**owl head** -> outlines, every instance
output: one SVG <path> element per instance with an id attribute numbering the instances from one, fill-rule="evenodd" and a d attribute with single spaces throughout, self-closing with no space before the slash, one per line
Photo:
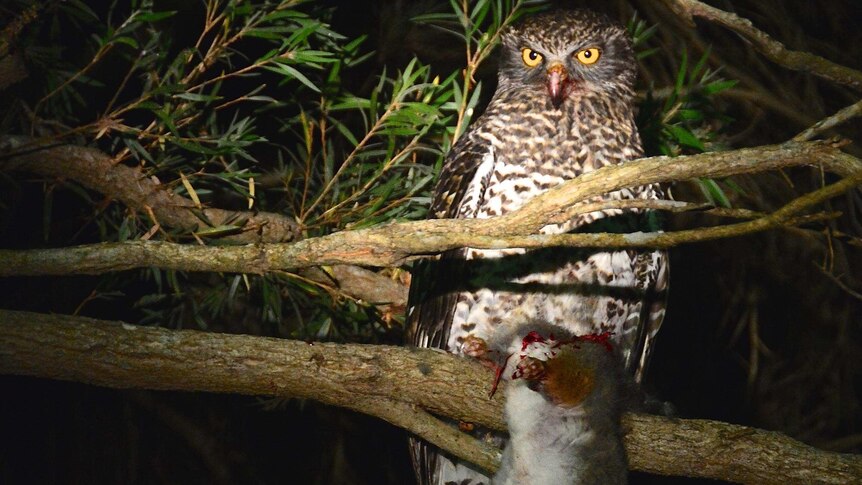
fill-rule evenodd
<path id="1" fill-rule="evenodd" d="M 500 66 L 499 85 L 501 89 L 525 89 L 541 90 L 547 93 L 553 106 L 558 109 L 569 99 L 592 93 L 598 93 L 630 99 L 633 94 L 633 86 L 636 76 L 636 65 L 631 40 L 625 28 L 603 15 L 586 10 L 558 10 L 532 16 L 509 28 L 502 36 L 502 57 Z"/>

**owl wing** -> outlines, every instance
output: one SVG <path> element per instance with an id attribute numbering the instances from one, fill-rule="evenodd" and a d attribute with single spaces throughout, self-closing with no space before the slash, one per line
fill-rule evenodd
<path id="1" fill-rule="evenodd" d="M 457 288 L 460 265 L 458 261 L 464 258 L 465 249 L 445 251 L 438 259 L 424 259 L 415 264 L 409 293 L 407 315 L 408 341 L 418 347 L 446 349 L 449 331 L 457 300 Z M 478 205 L 476 196 L 465 202 L 465 197 L 471 186 L 479 185 L 485 188 L 490 173 L 480 174 L 479 169 L 494 157 L 489 143 L 482 140 L 476 141 L 468 135 L 461 138 L 451 150 L 445 162 L 433 196 L 429 218 L 464 218 L 463 204 Z M 483 180 L 475 180 L 478 174 Z"/>
<path id="2" fill-rule="evenodd" d="M 655 339 L 664 318 L 668 294 L 668 282 L 669 272 L 668 255 L 666 251 L 646 251 L 639 254 L 635 262 L 636 286 L 644 292 L 639 303 L 641 310 L 636 329 L 637 334 L 625 363 L 627 372 L 635 378 L 636 382 L 641 383 L 647 370 Z"/>
<path id="3" fill-rule="evenodd" d="M 446 349 L 458 297 L 457 286 L 462 279 L 458 271 L 464 266 L 458 262 L 464 259 L 465 249 L 457 249 L 442 253 L 438 259 L 423 259 L 414 266 L 408 301 L 407 316 L 408 342 L 418 347 Z M 470 186 L 475 183 L 487 185 L 487 180 L 476 181 L 477 174 L 485 179 L 487 175 L 479 174 L 479 167 L 493 154 L 487 142 L 471 140 L 469 136 L 463 136 L 450 152 L 444 164 L 433 196 L 429 218 L 457 218 L 466 216 L 462 210 Z M 439 480 L 438 451 L 424 441 L 410 438 L 411 456 L 418 483 L 422 485 L 436 484 Z"/>

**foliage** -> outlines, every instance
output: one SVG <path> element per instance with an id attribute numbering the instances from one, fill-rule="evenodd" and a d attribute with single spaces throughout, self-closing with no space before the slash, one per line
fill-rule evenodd
<path id="1" fill-rule="evenodd" d="M 206 207 L 279 213 L 298 221 L 306 236 L 424 216 L 433 179 L 453 138 L 462 134 L 490 96 L 493 74 L 492 53 L 499 29 L 542 4 L 529 1 L 386 2 L 388 16 L 368 9 L 352 33 L 337 13 L 352 8 L 345 2 L 335 10 L 300 1 L 100 2 L 11 0 L 0 6 L 0 63 L 24 62 L 26 79 L 10 85 L 0 64 L 0 132 L 28 134 L 48 141 L 98 147 L 124 164 L 138 166 L 168 189 Z M 670 308 L 650 375 L 661 398 L 672 400 L 682 412 L 754 424 L 783 431 L 818 446 L 858 452 L 858 382 L 859 285 L 859 191 L 831 201 L 828 210 L 845 214 L 827 225 L 802 227 L 716 244 L 691 245 L 675 250 Z M 622 19 L 637 8 L 649 22 L 634 16 L 629 25 L 641 67 L 638 124 L 648 155 L 676 155 L 782 141 L 859 99 L 859 93 L 777 65 L 756 52 L 738 34 L 702 20 L 691 30 L 658 2 L 610 2 L 605 5 Z M 305 338 L 362 341 L 395 340 L 399 325 L 377 307 L 357 300 L 307 274 L 188 274 L 154 269 L 90 277 L 18 278 L 3 290 L 10 306 L 24 308 L 15 295 L 29 293 L 54 311 L 133 321 Z M 242 225 L 208 227 L 205 216 L 195 234 L 159 224 L 145 211 L 136 211 L 64 179 L 41 179 L 0 172 L 0 245 L 19 248 L 149 238 L 217 245 Z M 852 67 L 860 59 L 858 31 L 840 28 L 855 11 L 853 1 L 823 5 L 770 1 L 734 2 L 734 12 L 797 51 L 817 53 Z M 799 169 L 755 178 L 737 177 L 745 206 L 763 214 L 826 182 L 819 171 Z M 740 189 L 727 180 L 704 180 L 699 184 L 708 202 L 724 206 Z M 396 30 L 398 62 L 373 44 L 375 28 Z M 857 119 L 827 133 L 857 139 L 860 126 Z M 717 215 L 689 213 L 670 222 L 697 220 L 712 225 Z M 302 441 L 310 456 L 345 454 L 327 445 L 322 452 Z M 415 32 L 423 29 L 449 40 L 425 42 Z M 392 26 L 412 16 L 410 36 Z M 405 280 L 402 270 L 387 269 L 381 273 Z M 402 2 L 411 8 L 392 13 Z M 728 112 L 741 121 L 731 126 Z"/>
<path id="2" fill-rule="evenodd" d="M 673 86 L 658 94 L 652 85 L 641 104 L 637 121 L 647 155 L 673 156 L 719 150 L 727 148 L 721 144 L 719 135 L 732 120 L 717 107 L 715 96 L 736 85 L 736 81 L 720 78 L 719 71 L 708 69 L 707 62 L 711 56 L 708 49 L 690 68 L 687 50 L 683 51 Z M 629 30 L 634 39 L 638 59 L 644 59 L 657 52 L 654 48 L 644 47 L 655 32 L 654 27 L 646 27 L 645 23 L 635 17 L 629 24 Z M 730 203 L 718 181 L 705 178 L 699 180 L 698 184 L 706 200 L 714 206 L 730 207 Z M 730 186 L 737 188 L 731 181 L 723 181 Z"/>
<path id="3" fill-rule="evenodd" d="M 525 14 L 544 8 L 543 1 L 450 1 L 449 11 L 429 12 L 412 18 L 414 24 L 450 33 L 464 49 L 464 70 L 438 73 L 415 57 L 400 68 L 367 66 L 373 53 L 365 47 L 365 37 L 347 38 L 329 27 L 331 12 L 297 0 L 250 2 L 210 0 L 201 9 L 159 10 L 152 1 L 117 3 L 98 11 L 79 1 L 62 2 L 37 12 L 31 27 L 20 31 L 9 45 L 29 53 L 41 75 L 3 103 L 2 130 L 96 145 L 122 163 L 137 164 L 171 190 L 203 206 L 283 213 L 295 219 L 306 236 L 425 216 L 434 177 L 452 140 L 464 132 L 482 100 L 482 82 L 475 77 L 497 44 L 501 30 Z M 140 272 L 139 280 L 115 275 L 103 277 L 93 294 L 80 306 L 104 299 L 130 299 L 140 321 L 206 328 L 223 316 L 241 316 L 244 323 L 263 322 L 263 331 L 300 338 L 374 340 L 391 329 L 391 322 L 369 304 L 356 301 L 333 286 L 316 282 L 301 274 L 237 275 L 195 275 L 155 269 Z M 705 67 L 706 55 L 689 70 L 684 54 L 675 84 L 661 102 L 650 89 L 641 109 L 641 130 L 652 153 L 674 154 L 706 150 L 724 119 L 712 104 L 711 96 L 731 86 Z M 57 232 L 52 189 L 44 195 L 44 239 L 65 237 L 62 243 L 158 238 L 220 244 L 219 236 L 240 230 L 242 219 L 231 226 L 206 227 L 208 220 L 201 216 L 203 228 L 192 234 L 158 225 L 158 221 L 113 203 L 81 218 L 84 228 L 62 235 Z M 629 25 L 641 60 L 656 52 L 649 42 L 657 29 L 634 17 Z M 99 197 L 69 183 L 85 207 L 99 207 Z M 66 49 L 57 47 L 56 38 L 70 39 Z"/>
<path id="4" fill-rule="evenodd" d="M 19 31 L 11 44 L 32 55 L 39 83 L 20 87 L 20 96 L 4 98 L 2 130 L 98 146 L 120 162 L 137 164 L 171 190 L 203 206 L 281 212 L 295 219 L 307 237 L 349 228 L 358 228 L 393 220 L 424 218 L 434 177 L 454 134 L 463 132 L 479 99 L 480 88 L 472 83 L 472 72 L 435 73 L 416 58 L 399 67 L 361 78 L 371 54 L 364 46 L 365 37 L 345 38 L 327 25 L 331 12 L 297 0 L 255 2 L 209 0 L 201 10 L 159 10 L 154 2 L 116 3 L 99 11 L 80 1 L 63 2 L 41 10 L 31 28 Z M 299 274 L 253 275 L 196 275 L 153 269 L 141 272 L 141 281 L 115 275 L 102 278 L 96 290 L 79 308 L 97 300 L 131 298 L 140 321 L 204 327 L 233 313 L 269 326 L 262 331 L 302 338 L 372 340 L 390 327 L 373 306 L 353 300 L 332 286 L 316 283 Z M 192 234 L 160 226 L 157 220 L 112 204 L 82 219 L 85 228 L 62 236 L 54 228 L 60 215 L 53 213 L 53 190 L 45 192 L 44 238 L 64 238 L 62 244 L 147 238 L 219 243 L 219 236 L 239 230 L 242 220 L 233 227 L 205 227 Z M 417 19 L 424 22 L 456 20 L 462 27 L 469 65 L 474 71 L 493 49 L 500 29 L 533 7 L 531 2 L 482 1 L 470 7 L 453 3 L 454 13 Z M 69 187 L 87 208 L 99 206 L 99 198 L 70 183 Z M 57 38 L 69 39 L 66 50 L 57 46 Z"/>
<path id="5" fill-rule="evenodd" d="M 422 24 L 426 24 L 453 35 L 465 45 L 465 65 L 460 86 L 457 82 L 452 85 L 454 101 L 458 117 L 453 132 L 454 140 L 463 134 L 469 123 L 480 98 L 481 86 L 474 78 L 480 65 L 486 60 L 498 43 L 501 32 L 523 15 L 539 11 L 546 7 L 544 0 L 495 0 L 478 0 L 471 5 L 465 0 L 460 3 L 456 0 L 450 0 L 451 12 L 425 14 L 414 17 L 413 21 Z"/>

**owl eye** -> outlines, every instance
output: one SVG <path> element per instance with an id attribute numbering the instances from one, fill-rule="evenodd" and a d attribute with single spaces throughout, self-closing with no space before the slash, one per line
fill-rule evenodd
<path id="1" fill-rule="evenodd" d="M 529 67 L 534 67 L 540 64 L 543 60 L 543 56 L 539 53 L 529 48 L 523 48 L 522 51 L 522 59 L 525 64 Z"/>
<path id="2" fill-rule="evenodd" d="M 597 62 L 601 56 L 601 52 L 600 49 L 594 47 L 592 48 L 582 49 L 576 53 L 576 57 L 578 61 L 585 65 L 589 65 L 593 64 Z"/>

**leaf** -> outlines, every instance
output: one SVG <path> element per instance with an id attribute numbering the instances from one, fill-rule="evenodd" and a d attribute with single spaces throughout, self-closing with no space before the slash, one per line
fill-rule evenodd
<path id="1" fill-rule="evenodd" d="M 734 87 L 739 82 L 736 80 L 726 80 L 722 81 L 717 81 L 706 85 L 703 89 L 703 93 L 707 96 L 715 94 Z"/>
<path id="2" fill-rule="evenodd" d="M 180 172 L 179 174 L 181 179 L 181 181 L 187 192 L 197 208 L 200 209 L 202 208 L 200 200 L 196 192 L 184 173 Z"/>
<path id="3" fill-rule="evenodd" d="M 356 146 L 360 143 L 357 139 L 343 123 L 337 120 L 332 119 L 331 121 L 335 126 L 338 131 L 349 141 L 351 145 Z"/>
<path id="4" fill-rule="evenodd" d="M 705 117 L 704 113 L 701 111 L 693 109 L 679 109 L 676 113 L 676 119 L 682 121 L 702 121 Z"/>
<path id="5" fill-rule="evenodd" d="M 112 42 L 129 45 L 134 49 L 139 49 L 139 45 L 136 40 L 130 37 L 122 36 L 112 38 Z"/>
<path id="6" fill-rule="evenodd" d="M 221 96 L 207 95 L 193 93 L 187 92 L 182 92 L 184 93 L 179 93 L 172 96 L 173 97 L 190 101 L 200 101 L 205 102 L 218 100 L 223 99 Z"/>
<path id="7" fill-rule="evenodd" d="M 296 79 L 306 86 L 314 91 L 319 93 L 321 90 L 304 75 L 295 68 L 286 64 L 280 63 L 275 67 L 270 69 L 276 72 L 280 72 Z"/>
<path id="8" fill-rule="evenodd" d="M 220 225 L 212 227 L 203 227 L 193 233 L 201 237 L 223 237 L 241 232 L 243 226 L 227 225 Z"/>
<path id="9" fill-rule="evenodd" d="M 178 12 L 176 11 L 162 11 L 160 12 L 139 12 L 135 17 L 135 19 L 145 22 L 150 22 L 150 23 L 165 19 L 174 15 Z"/>
<path id="10" fill-rule="evenodd" d="M 171 133 L 178 137 L 181 136 L 180 135 L 169 113 L 163 109 L 160 109 L 152 111 L 162 122 L 168 129 Z"/>
<path id="11" fill-rule="evenodd" d="M 692 132 L 687 129 L 677 125 L 668 125 L 666 128 L 672 137 L 681 145 L 687 146 L 701 151 L 705 151 L 705 148 L 701 140 L 696 137 Z"/>
<path id="12" fill-rule="evenodd" d="M 698 180 L 699 186 L 709 202 L 716 206 L 731 208 L 731 203 L 724 192 L 714 179 L 708 178 L 699 178 Z"/>

